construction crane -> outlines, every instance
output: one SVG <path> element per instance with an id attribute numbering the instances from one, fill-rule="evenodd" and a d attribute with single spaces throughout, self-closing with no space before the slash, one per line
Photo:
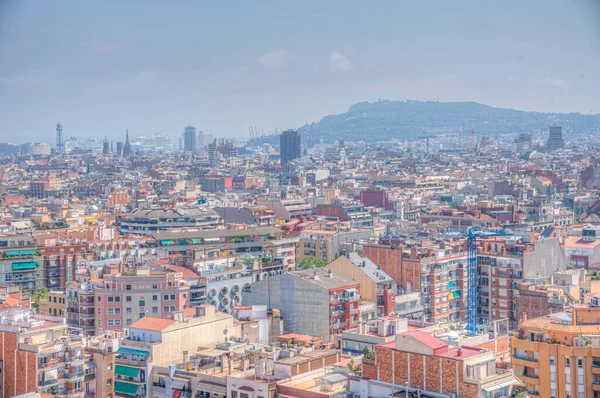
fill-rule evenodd
<path id="1" fill-rule="evenodd" d="M 503 229 L 497 229 L 493 230 L 489 229 L 485 229 L 478 226 L 468 227 L 466 235 L 468 255 L 468 277 L 469 279 L 467 301 L 467 324 L 466 328 L 469 334 L 474 335 L 478 333 L 477 322 L 477 239 L 482 238 L 500 236 L 508 236 L 512 234 Z"/>

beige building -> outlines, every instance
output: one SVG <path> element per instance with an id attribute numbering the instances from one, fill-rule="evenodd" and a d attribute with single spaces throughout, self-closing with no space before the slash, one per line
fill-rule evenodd
<path id="1" fill-rule="evenodd" d="M 168 365 L 188 362 L 191 355 L 195 353 L 201 348 L 211 348 L 232 338 L 241 336 L 241 325 L 234 325 L 234 316 L 221 312 L 215 312 L 215 306 L 205 305 L 195 308 L 190 308 L 175 314 L 173 319 L 158 318 L 146 316 L 133 323 L 129 329 L 129 335 L 127 339 L 122 340 L 115 362 L 115 396 L 120 397 L 141 396 L 146 397 L 151 389 L 153 369 L 155 365 Z"/>
<path id="2" fill-rule="evenodd" d="M 52 291 L 48 293 L 48 297 L 40 300 L 39 304 L 39 308 L 38 312 L 44 315 L 48 315 L 64 317 L 66 313 L 67 304 L 66 299 L 66 293 L 63 291 Z"/>

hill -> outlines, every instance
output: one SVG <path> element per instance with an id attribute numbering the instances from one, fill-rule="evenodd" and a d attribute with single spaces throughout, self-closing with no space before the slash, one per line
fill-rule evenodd
<path id="1" fill-rule="evenodd" d="M 331 142 L 337 140 L 375 142 L 388 141 L 392 139 L 411 140 L 424 136 L 433 136 L 445 133 L 455 133 L 462 127 L 463 131 L 473 131 L 492 136 L 546 130 L 553 124 L 564 126 L 566 131 L 576 134 L 600 129 L 600 115 L 586 115 L 578 113 L 563 114 L 559 113 L 542 113 L 492 107 L 474 102 L 432 102 L 410 101 L 378 101 L 353 104 L 345 114 L 325 116 L 321 121 L 303 126 L 298 129 L 303 138 L 303 142 L 321 140 Z M 278 136 L 258 138 L 253 143 L 269 142 L 278 146 Z"/>

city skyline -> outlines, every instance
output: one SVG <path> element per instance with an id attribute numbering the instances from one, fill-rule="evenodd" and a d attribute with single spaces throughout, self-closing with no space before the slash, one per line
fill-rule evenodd
<path id="1" fill-rule="evenodd" d="M 0 67 L 0 87 L 2 91 L 0 141 L 14 140 L 15 136 L 29 135 L 31 141 L 49 141 L 58 120 L 65 125 L 65 136 L 118 138 L 127 127 L 136 136 L 160 132 L 176 138 L 187 123 L 218 136 L 242 137 L 249 125 L 281 131 L 321 119 L 325 115 L 343 113 L 352 103 L 388 98 L 394 100 L 475 101 L 495 106 L 528 110 L 595 113 L 600 107 L 596 96 L 600 81 L 595 71 L 600 64 L 597 4 L 591 1 L 568 3 L 556 1 L 483 5 L 471 1 L 449 5 L 437 1 L 429 5 L 385 3 L 379 7 L 341 7 L 341 3 L 277 7 L 270 3 L 230 9 L 217 5 L 187 3 L 164 10 L 151 2 L 140 12 L 139 3 L 128 3 L 113 11 L 94 3 L 41 5 L 33 2 L 5 3 L 0 7 L 0 56 L 4 61 Z M 180 14 L 199 16 L 195 19 L 181 20 Z M 290 20 L 301 21 L 290 29 Z M 165 30 L 165 21 L 176 21 Z"/>

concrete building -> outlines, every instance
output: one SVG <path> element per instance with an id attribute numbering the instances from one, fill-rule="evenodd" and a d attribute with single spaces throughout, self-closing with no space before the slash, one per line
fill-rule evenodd
<path id="1" fill-rule="evenodd" d="M 396 284 L 394 280 L 382 271 L 380 266 L 375 265 L 372 261 L 367 258 L 360 257 L 357 253 L 350 253 L 348 257 L 341 256 L 327 264 L 325 268 L 329 269 L 338 274 L 339 274 L 360 284 L 361 299 L 376 303 L 377 307 L 376 317 L 392 315 L 396 312 Z"/>
<path id="2" fill-rule="evenodd" d="M 192 126 L 187 126 L 184 130 L 184 135 L 183 139 L 184 143 L 184 152 L 188 152 L 191 153 L 196 152 L 196 145 L 197 141 L 196 128 Z"/>
<path id="3" fill-rule="evenodd" d="M 67 317 L 67 304 L 66 293 L 63 291 L 49 291 L 47 298 L 40 299 L 38 312 L 43 315 L 50 315 L 62 317 Z"/>
<path id="4" fill-rule="evenodd" d="M 524 382 L 530 394 L 545 397 L 561 398 L 574 397 L 595 397 L 600 396 L 600 322 L 600 300 L 596 297 L 592 305 L 575 305 L 572 312 L 562 312 L 532 319 L 524 316 L 512 338 L 511 345 L 512 366 L 516 376 Z"/>
<path id="5" fill-rule="evenodd" d="M 563 131 L 562 127 L 558 126 L 552 126 L 549 131 L 549 135 L 546 147 L 549 153 L 550 152 L 564 148 L 565 144 L 563 137 Z"/>
<path id="6" fill-rule="evenodd" d="M 0 346 L 0 360 L 2 364 L 2 383 L 0 387 L 2 397 L 10 397 L 22 394 L 35 392 L 72 397 L 83 398 L 85 393 L 84 386 L 84 368 L 83 341 L 82 337 L 70 334 L 64 318 L 31 313 L 31 309 L 19 308 L 0 309 L 0 331 L 2 342 Z"/>
<path id="7" fill-rule="evenodd" d="M 322 259 L 327 262 L 331 262 L 342 254 L 342 244 L 362 239 L 369 239 L 373 234 L 371 229 L 330 230 L 306 229 L 301 231 L 298 249 L 298 261 L 300 262 L 306 258 L 311 258 L 313 257 Z"/>
<path id="8" fill-rule="evenodd" d="M 253 226 L 275 226 L 275 213 L 268 207 L 258 205 L 260 206 L 252 206 L 240 208 L 230 207 L 215 207 L 213 210 L 222 217 L 225 223 L 230 223 L 247 224 Z"/>
<path id="9" fill-rule="evenodd" d="M 304 199 L 284 199 L 280 200 L 258 200 L 256 204 L 265 206 L 273 210 L 275 216 L 287 220 L 287 221 L 297 219 L 311 215 L 313 210 L 311 205 Z"/>
<path id="10" fill-rule="evenodd" d="M 32 292 L 44 287 L 44 275 L 43 258 L 29 237 L 22 235 L 0 236 L 0 283 L 19 285 L 22 292 L 30 291 Z"/>
<path id="11" fill-rule="evenodd" d="M 216 312 L 213 306 L 201 306 L 174 314 L 173 319 L 156 318 L 149 316 L 141 318 L 130 326 L 128 338 L 122 340 L 115 362 L 115 396 L 129 398 L 133 396 L 149 397 L 152 386 L 154 374 L 153 367 L 159 365 L 164 366 L 188 362 L 192 355 L 198 351 L 198 347 L 211 348 L 234 337 L 240 338 L 240 325 L 234 325 L 234 316 L 220 312 Z"/>
<path id="12" fill-rule="evenodd" d="M 275 276 L 252 284 L 244 293 L 245 305 L 265 305 L 270 309 L 275 308 L 280 310 L 282 316 L 285 320 L 284 329 L 285 333 L 298 333 L 319 336 L 325 341 L 332 340 L 334 334 L 357 326 L 360 320 L 360 288 L 359 284 L 350 279 L 337 274 L 327 269 L 319 269 L 300 271 Z"/>
<path id="13" fill-rule="evenodd" d="M 288 130 L 283 132 L 280 136 L 280 142 L 281 164 L 284 165 L 290 161 L 301 157 L 301 137 L 299 133 L 295 130 Z"/>
<path id="14" fill-rule="evenodd" d="M 221 218 L 210 208 L 199 206 L 191 206 L 189 207 L 167 208 L 148 209 L 142 208 L 133 211 L 123 218 L 119 220 L 119 229 L 122 234 L 131 235 L 146 235 L 174 228 L 192 227 L 195 228 L 212 228 L 222 223 Z"/>

